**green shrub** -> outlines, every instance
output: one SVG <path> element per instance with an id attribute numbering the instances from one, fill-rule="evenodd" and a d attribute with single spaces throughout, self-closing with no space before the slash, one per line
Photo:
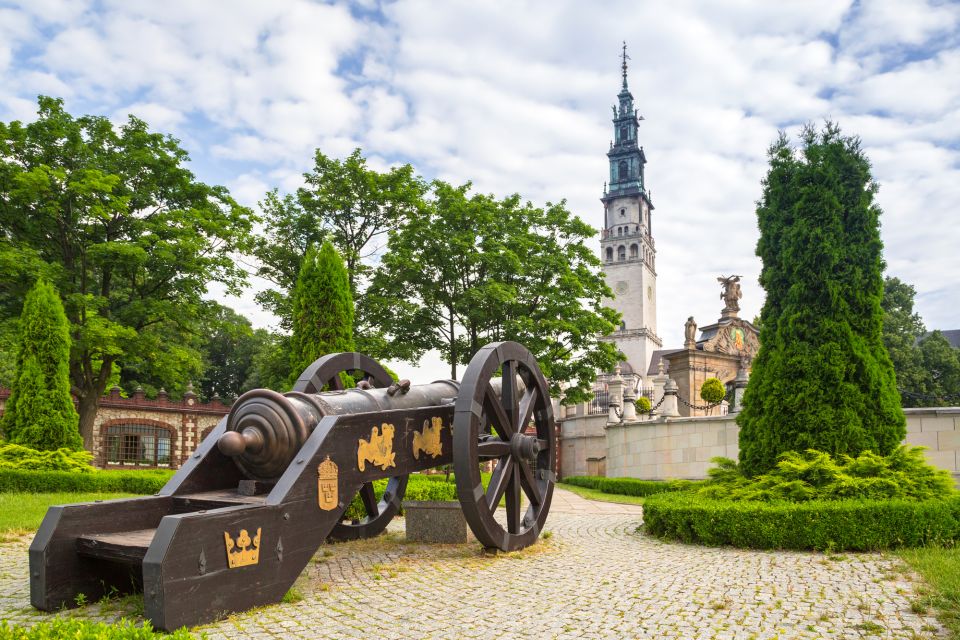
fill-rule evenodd
<path id="1" fill-rule="evenodd" d="M 37 471 L 0 468 L 0 493 L 19 492 L 42 493 L 77 492 L 109 492 L 132 493 L 145 495 L 157 493 L 166 484 L 171 472 L 149 471 L 95 471 L 91 473 L 80 473 L 65 471 Z"/>
<path id="2" fill-rule="evenodd" d="M 664 492 L 689 490 L 700 486 L 703 482 L 684 480 L 654 481 L 641 480 L 632 478 L 612 478 L 592 476 L 573 476 L 562 479 L 564 483 L 596 490 L 606 494 L 637 496 L 641 497 Z"/>
<path id="3" fill-rule="evenodd" d="M 800 502 L 813 500 L 864 499 L 901 499 L 926 500 L 949 497 L 954 494 L 953 480 L 949 472 L 932 466 L 925 461 L 922 448 L 901 445 L 888 456 L 880 456 L 868 451 L 854 458 L 843 454 L 837 461 L 824 452 L 809 450 L 803 454 L 789 452 L 782 454 L 775 468 L 768 473 L 752 478 L 747 478 L 734 461 L 723 458 L 714 458 L 716 466 L 708 471 L 712 479 L 698 490 L 700 496 L 713 499 Z"/>
<path id="4" fill-rule="evenodd" d="M 412 474 L 409 478 L 404 497 L 404 501 L 458 501 L 457 492 L 453 474 L 451 474 L 447 482 L 445 474 L 424 475 L 420 474 Z M 349 519 L 360 519 L 366 516 L 366 512 L 358 495 L 353 498 L 344 515 Z M 382 496 L 388 481 L 384 479 L 374 481 L 375 494 L 379 500 Z"/>
<path id="5" fill-rule="evenodd" d="M 700 398 L 709 403 L 714 404 L 721 402 L 724 398 L 726 394 L 726 389 L 722 382 L 717 378 L 712 377 L 705 380 L 700 391 Z"/>
<path id="6" fill-rule="evenodd" d="M 684 542 L 716 546 L 729 545 L 748 548 L 870 551 L 898 547 L 910 547 L 934 544 L 952 544 L 960 534 L 960 496 L 930 500 L 811 500 L 799 503 L 720 500 L 709 499 L 691 492 L 652 495 L 644 504 L 644 528 L 647 533 Z"/>
<path id="7" fill-rule="evenodd" d="M 95 471 L 91 463 L 93 455 L 84 450 L 75 451 L 67 448 L 63 448 L 50 451 L 41 451 L 28 447 L 10 443 L 0 444 L 0 469 L 43 470 L 72 471 L 72 472 L 89 473 Z"/>
<path id="8" fill-rule="evenodd" d="M 636 409 L 638 413 L 644 413 L 649 412 L 652 406 L 651 402 L 649 398 L 645 396 L 641 396 L 636 399 L 635 404 Z"/>
<path id="9" fill-rule="evenodd" d="M 23 627 L 15 624 L 11 625 L 5 620 L 0 621 L 0 640 L 47 640 L 61 638 L 69 638 L 73 640 L 150 640 L 162 638 L 166 640 L 190 640 L 193 636 L 184 628 L 170 634 L 154 631 L 149 622 L 145 622 L 140 626 L 128 620 L 124 619 L 112 624 L 72 618 L 57 618 L 47 621 L 43 621 L 29 627 Z"/>

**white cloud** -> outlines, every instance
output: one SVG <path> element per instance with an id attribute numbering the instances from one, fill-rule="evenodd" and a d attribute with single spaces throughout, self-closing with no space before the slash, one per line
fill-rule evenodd
<path id="1" fill-rule="evenodd" d="M 47 1 L 0 12 L 0 118 L 31 117 L 38 91 L 66 96 L 71 110 L 122 116 L 130 111 L 185 140 L 200 179 L 234 170 L 236 177 L 221 178 L 241 201 L 252 206 L 269 186 L 293 191 L 311 167 L 314 148 L 341 158 L 360 145 L 374 167 L 410 161 L 421 174 L 457 182 L 472 180 L 479 192 L 518 193 L 536 202 L 566 198 L 571 209 L 596 227 L 603 221 L 599 199 L 607 171 L 610 108 L 619 89 L 619 41 L 629 41 L 631 87 L 644 117 L 640 135 L 648 156 L 647 178 L 657 207 L 653 222 L 658 250 L 659 330 L 667 345 L 681 343 L 683 322 L 691 313 L 704 325 L 717 317 L 721 308 L 715 276 L 734 272 L 744 274 L 744 317 L 753 318 L 761 305 L 754 210 L 766 164 L 765 151 L 782 126 L 795 135 L 801 123 L 829 118 L 862 137 L 879 183 L 888 271 L 918 286 L 918 307 L 931 327 L 960 327 L 955 311 L 960 287 L 949 275 L 960 270 L 952 213 L 960 197 L 960 56 L 957 49 L 960 5 L 948 3 L 813 0 L 806 2 L 719 1 L 507 2 L 400 0 L 376 9 L 377 5 L 316 4 L 305 0 L 212 2 L 115 0 L 93 5 Z M 251 293 L 236 305 L 261 323 L 270 320 L 253 306 Z"/>

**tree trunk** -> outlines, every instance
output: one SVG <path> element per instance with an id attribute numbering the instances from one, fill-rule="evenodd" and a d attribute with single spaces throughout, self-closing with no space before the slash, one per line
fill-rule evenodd
<path id="1" fill-rule="evenodd" d="M 455 326 L 453 309 L 448 307 L 449 317 L 449 334 L 451 374 L 451 380 L 457 380 L 457 357 L 455 337 Z"/>
<path id="2" fill-rule="evenodd" d="M 99 400 L 100 394 L 87 388 L 81 391 L 78 398 L 79 428 L 83 441 L 85 449 L 94 453 L 93 432 L 94 424 L 99 404 Z"/>

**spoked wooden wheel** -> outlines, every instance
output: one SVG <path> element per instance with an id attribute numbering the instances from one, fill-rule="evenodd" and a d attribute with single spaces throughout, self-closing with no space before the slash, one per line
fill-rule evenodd
<path id="1" fill-rule="evenodd" d="M 456 403 L 453 427 L 453 448 L 457 490 L 464 514 L 475 536 L 483 545 L 509 551 L 524 548 L 536 540 L 546 520 L 554 487 L 556 450 L 555 426 L 547 384 L 533 356 L 520 344 L 512 341 L 488 344 L 473 357 L 466 371 Z M 495 466 L 487 490 L 482 486 L 479 463 L 495 460 Z M 506 529 L 494 518 L 498 506 L 504 496 L 506 500 Z"/>
<path id="2" fill-rule="evenodd" d="M 293 387 L 293 392 L 316 393 L 326 388 L 333 390 L 343 390 L 344 386 L 339 374 L 343 372 L 363 372 L 365 381 L 373 387 L 387 387 L 394 381 L 380 364 L 366 355 L 354 352 L 344 352 L 327 355 L 318 359 L 303 372 Z M 373 483 L 364 483 L 359 492 L 366 516 L 358 520 L 341 520 L 327 538 L 342 541 L 373 537 L 381 533 L 398 512 L 405 492 L 409 476 L 403 475 L 390 478 L 381 500 L 377 500 Z"/>

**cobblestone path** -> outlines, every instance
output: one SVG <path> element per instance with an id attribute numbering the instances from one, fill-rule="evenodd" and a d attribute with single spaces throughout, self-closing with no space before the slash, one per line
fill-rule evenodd
<path id="1" fill-rule="evenodd" d="M 642 516 L 640 507 L 587 501 L 558 489 L 547 525 L 550 536 L 524 551 L 487 557 L 475 545 L 422 545 L 405 543 L 400 519 L 379 539 L 323 547 L 295 585 L 304 599 L 237 615 L 201 628 L 211 639 L 242 638 L 588 638 L 931 638 L 945 635 L 935 618 L 910 612 L 916 584 L 897 558 L 874 554 L 825 555 L 814 553 L 766 552 L 706 548 L 666 543 L 635 533 Z M 0 544 L 0 617 L 27 624 L 47 617 L 29 608 L 26 551 L 29 539 Z M 136 598 L 88 606 L 65 614 L 109 620 L 136 611 Z"/>

